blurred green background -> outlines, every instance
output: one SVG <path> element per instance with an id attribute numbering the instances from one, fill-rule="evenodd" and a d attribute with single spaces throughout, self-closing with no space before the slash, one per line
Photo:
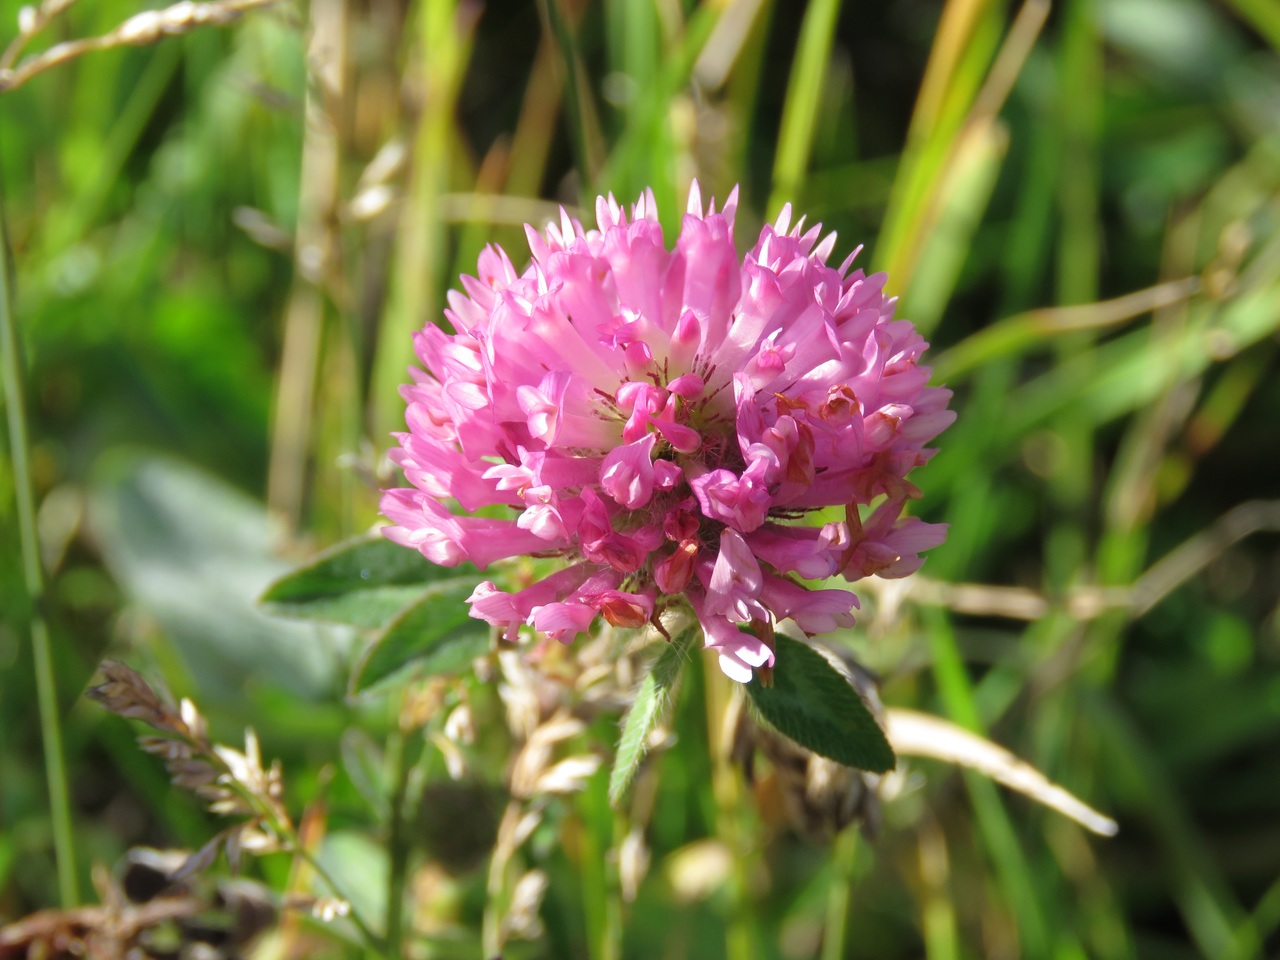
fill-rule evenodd
<path id="1" fill-rule="evenodd" d="M 931 339 L 935 380 L 952 386 L 959 418 L 924 471 L 919 513 L 952 529 L 905 591 L 868 591 L 854 648 L 884 679 L 885 702 L 933 711 L 991 736 L 1121 822 L 1120 836 L 1103 841 L 1023 799 L 936 765 L 917 763 L 878 840 L 832 853 L 755 814 L 748 889 L 722 877 L 703 896 L 684 893 L 672 871 L 718 835 L 698 693 L 681 703 L 680 742 L 659 760 L 650 871 L 625 924 L 623 955 L 638 957 L 816 957 L 828 919 L 827 885 L 852 871 L 845 957 L 1249 958 L 1280 955 L 1280 239 L 1280 6 L 1270 0 L 946 0 L 598 0 L 316 0 L 253 11 L 233 25 L 82 57 L 0 95 L 0 178 L 25 379 L 30 478 L 0 457 L 0 922 L 58 902 L 15 489 L 32 483 L 83 897 L 92 862 L 113 863 L 132 844 L 200 846 L 218 827 L 133 745 L 130 728 L 79 697 L 102 656 L 121 658 L 197 700 L 229 742 L 249 723 L 283 764 L 295 808 L 327 789 L 339 870 L 377 900 L 379 824 L 349 766 L 357 724 L 378 743 L 395 724 L 395 706 L 343 696 L 359 637 L 270 619 L 252 605 L 264 585 L 319 548 L 373 525 L 388 433 L 397 427 L 412 330 L 439 317 L 446 292 L 492 240 L 523 261 L 522 225 L 610 190 L 626 203 L 652 185 L 671 241 L 691 178 L 717 198 L 741 184 L 740 245 L 785 202 L 840 233 L 839 255 L 864 242 L 863 267 L 887 270 L 901 308 Z M 513 956 L 595 956 L 576 855 L 543 842 L 546 933 Z M 478 956 L 475 877 L 463 870 L 443 894 L 421 893 L 420 910 L 442 912 L 458 933 L 448 948 L 413 939 L 412 956 Z M 130 0 L 78 0 L 29 46 L 107 33 L 139 8 Z M 589 835 L 601 821 L 598 782 L 571 809 Z M 17 34 L 17 4 L 1 11 L 0 42 Z M 279 883 L 288 865 L 270 859 L 252 869 Z"/>

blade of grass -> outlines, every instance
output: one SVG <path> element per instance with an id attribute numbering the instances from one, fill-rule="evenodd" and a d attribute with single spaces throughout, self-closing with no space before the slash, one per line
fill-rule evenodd
<path id="1" fill-rule="evenodd" d="M 628 198 L 636 196 L 646 186 L 654 187 L 664 225 L 668 228 L 678 223 L 683 203 L 674 205 L 668 202 L 677 192 L 676 185 L 656 183 L 658 172 L 665 167 L 654 167 L 653 146 L 670 140 L 669 129 L 672 103 L 688 84 L 700 54 L 724 11 L 716 4 L 700 4 L 684 24 L 684 30 L 663 50 L 662 67 L 656 75 L 652 88 L 641 92 L 627 124 L 610 153 L 598 180 L 599 185 L 613 190 Z"/>
<path id="2" fill-rule="evenodd" d="M 1095 20 L 1094 0 L 1074 0 L 1066 6 L 1059 58 L 1059 115 L 1064 133 L 1063 162 L 1059 171 L 1058 303 L 1066 304 L 1088 303 L 1097 299 L 1099 280 L 1100 227 L 1099 216 L 1099 171 L 1098 148 L 1102 108 L 1102 53 Z"/>
<path id="3" fill-rule="evenodd" d="M 1198 947 L 1206 957 L 1226 957 L 1245 915 L 1201 836 L 1178 800 L 1178 793 L 1120 707 L 1103 693 L 1090 696 L 1086 712 L 1101 736 L 1102 759 L 1112 791 L 1140 816 L 1159 841 L 1166 856 L 1174 898 Z"/>
<path id="4" fill-rule="evenodd" d="M 566 95 L 565 103 L 579 178 L 579 196 L 585 207 L 593 197 L 603 161 L 603 149 L 597 116 L 578 49 L 573 26 L 560 8 L 559 0 L 539 0 L 538 6 L 548 32 L 554 39 L 562 57 Z"/>
<path id="5" fill-rule="evenodd" d="M 403 421 L 403 403 L 398 392 L 412 358 L 412 334 L 426 322 L 438 316 L 442 305 L 441 288 L 448 255 L 442 201 L 448 189 L 455 132 L 455 113 L 463 75 L 470 59 L 477 7 L 461 8 L 457 0 L 422 0 L 417 9 L 420 77 L 415 78 L 423 97 L 414 143 L 409 193 L 400 225 L 397 260 L 392 292 L 380 322 L 372 382 L 373 429 L 379 438 L 399 428 Z"/>
<path id="6" fill-rule="evenodd" d="M 979 371 L 969 395 L 965 414 L 949 431 L 948 456 L 938 460 L 922 478 L 927 494 L 947 498 L 950 527 L 947 541 L 929 560 L 929 574 L 945 581 L 974 578 L 976 565 L 999 536 L 1002 498 L 999 494 L 1002 478 L 988 466 L 996 460 L 997 434 L 987 426 L 1003 419 L 1005 398 L 1016 383 L 1016 365 L 1007 361 L 989 363 Z M 941 382 L 947 382 L 945 377 L 935 377 Z"/>
<path id="7" fill-rule="evenodd" d="M 1107 584 L 1130 582 L 1137 576 L 1149 539 L 1148 527 L 1159 502 L 1159 479 L 1170 441 L 1191 410 L 1203 372 L 1170 382 L 1153 401 L 1139 410 L 1123 439 L 1106 483 L 1103 536 L 1098 551 L 1098 567 Z M 1187 302 L 1176 302 L 1154 312 L 1148 356 L 1158 366 L 1173 360 L 1178 339 L 1186 336 L 1193 314 Z M 1162 270 L 1165 274 L 1189 272 L 1195 268 L 1196 253 L 1195 230 L 1176 225 L 1165 234 Z M 1090 641 L 1101 654 L 1094 669 L 1110 678 L 1118 661 L 1119 637 L 1112 620 L 1091 630 Z M 1188 220 L 1193 226 L 1200 218 L 1196 212 Z"/>
<path id="8" fill-rule="evenodd" d="M 966 770 L 963 774 L 973 805 L 980 833 L 988 854 L 994 862 L 1003 892 L 1015 914 L 1027 956 L 1047 956 L 1050 941 L 1043 904 L 1038 899 L 1040 888 L 1033 880 L 1025 854 L 994 784 L 985 777 Z M 951 624 L 943 611 L 932 609 L 922 612 L 933 658 L 933 671 L 946 713 L 960 726 L 983 735 L 985 731 Z"/>
<path id="9" fill-rule="evenodd" d="M 1278 293 L 1276 286 L 1264 285 L 1257 289 L 1242 291 L 1237 298 L 1218 307 L 1203 304 L 1184 333 L 1179 334 L 1161 364 L 1151 364 L 1149 354 L 1150 331 L 1138 330 L 1097 346 L 1090 357 L 1065 359 L 1048 372 L 1017 389 L 1006 408 L 1010 411 L 1008 428 L 996 442 L 1002 445 L 1019 441 L 1024 435 L 1070 405 L 1075 405 L 1078 414 L 1095 423 L 1103 423 L 1150 403 L 1174 382 L 1191 378 L 1270 335 L 1280 323 L 1274 307 Z M 1217 354 L 1204 349 L 1210 337 Z"/>
<path id="10" fill-rule="evenodd" d="M 322 288 L 339 252 L 331 230 L 339 191 L 340 150 L 334 120 L 326 108 L 342 94 L 346 57 L 345 0 L 314 0 L 309 9 L 311 33 L 307 59 L 314 73 L 306 98 L 304 133 L 299 180 L 298 216 L 294 243 L 295 275 L 284 318 L 283 346 L 278 377 L 267 483 L 267 505 L 294 529 L 301 523 L 313 429 L 316 380 L 319 374 L 325 307 Z"/>
<path id="11" fill-rule="evenodd" d="M 1236 929 L 1233 944 L 1223 960 L 1248 960 L 1248 958 L 1259 956 L 1266 942 L 1280 925 L 1280 880 L 1276 880 L 1267 890 L 1259 900 L 1253 911 Z"/>
<path id="12" fill-rule="evenodd" d="M 915 117 L 885 217 L 882 237 L 876 252 L 877 269 L 884 269 L 906 286 L 922 257 L 923 247 L 948 199 L 942 186 L 972 131 L 980 131 L 980 141 L 994 123 L 1045 22 L 1049 8 L 1047 0 L 1026 0 L 997 52 L 1001 14 L 995 7 L 984 10 L 971 28 L 958 27 L 969 34 L 964 40 L 964 57 L 956 64 L 938 117 L 923 116 L 918 133 Z M 925 91 L 933 81 L 927 71 L 916 112 L 931 113 L 934 108 Z M 933 52 L 949 59 L 951 43 L 942 45 L 941 30 Z M 935 66 L 932 54 L 928 70 Z"/>
<path id="13" fill-rule="evenodd" d="M 699 52 L 694 72 L 700 86 L 711 92 L 717 92 L 724 88 L 732 72 L 737 76 L 744 76 L 750 80 L 754 89 L 759 78 L 759 50 L 752 52 L 751 48 L 758 45 L 761 31 L 771 20 L 774 4 L 769 0 L 729 0 L 730 14 L 719 18 L 703 49 Z M 754 111 L 746 110 L 741 116 L 751 116 Z M 747 61 L 740 60 L 745 54 Z"/>
<path id="14" fill-rule="evenodd" d="M 1059 218 L 1056 299 L 1059 304 L 1088 303 L 1097 300 L 1100 268 L 1099 177 L 1098 141 L 1102 104 L 1101 48 L 1097 34 L 1093 0 L 1071 0 L 1065 11 L 1062 40 L 1058 55 L 1058 115 L 1063 128 L 1063 162 L 1059 171 Z M 1060 446 L 1048 476 L 1048 492 L 1057 518 L 1045 534 L 1045 587 L 1051 592 L 1061 591 L 1085 574 L 1082 568 L 1089 550 L 1087 525 L 1089 508 L 1096 495 L 1093 486 L 1095 451 L 1093 424 L 1067 409 L 1048 426 Z M 1095 337 L 1087 331 L 1060 338 L 1055 346 L 1060 359 L 1074 358 L 1085 369 L 1083 375 L 1092 380 L 1091 362 Z"/>
<path id="15" fill-rule="evenodd" d="M 596 776 L 577 798 L 579 838 L 583 846 L 583 907 L 591 960 L 622 960 L 624 947 L 623 908 L 618 869 L 617 851 L 626 833 L 625 815 L 612 807 L 604 778 Z"/>
<path id="16" fill-rule="evenodd" d="M 787 87 L 773 169 L 773 184 L 767 211 L 776 213 L 785 202 L 794 200 L 808 168 L 814 137 L 816 121 L 821 103 L 841 4 L 839 0 L 813 0 L 806 9 Z"/>
<path id="17" fill-rule="evenodd" d="M 902 314 L 911 318 L 923 335 L 928 335 L 942 318 L 985 212 L 1007 151 L 1008 131 L 999 123 L 970 126 L 957 137 L 952 158 L 944 174 L 946 182 L 939 190 L 939 205 L 928 238 L 922 244 L 918 264 L 913 271 L 910 284 L 903 288 Z"/>
<path id="18" fill-rule="evenodd" d="M 1001 14 L 989 0 L 949 0 L 943 11 L 913 114 L 908 136 L 890 198 L 876 250 L 874 270 L 886 270 L 900 282 L 906 282 L 921 231 L 927 229 L 926 219 L 933 185 L 976 94 L 980 81 L 996 45 L 992 29 L 997 29 Z"/>
<path id="19" fill-rule="evenodd" d="M 1044 98 L 1027 95 L 1025 104 L 1032 116 L 1030 133 L 1022 136 L 1030 141 L 1012 223 L 1008 232 L 1001 260 L 1001 301 L 995 316 L 1006 316 L 1030 309 L 1037 303 L 1051 256 L 1054 209 L 1054 188 L 1061 160 L 1060 135 L 1059 126 L 1050 120 Z"/>
<path id="20" fill-rule="evenodd" d="M 511 144 L 511 155 L 521 162 L 512 164 L 506 182 L 506 192 L 521 197 L 539 197 L 561 102 L 562 82 L 555 61 L 555 43 L 545 32 L 539 43 L 522 102 L 519 118 Z"/>
<path id="21" fill-rule="evenodd" d="M 1188 277 L 1163 283 L 1109 300 L 1074 306 L 1033 309 L 996 321 L 937 356 L 932 362 L 935 381 L 953 384 L 1001 358 L 1017 356 L 1058 335 L 1088 329 L 1102 330 L 1121 324 L 1157 309 L 1180 302 L 1200 291 L 1198 278 Z"/>
<path id="22" fill-rule="evenodd" d="M 760 846 L 757 825 L 745 800 L 742 780 L 731 759 L 732 718 L 734 711 L 745 707 L 737 698 L 743 696 L 736 682 L 732 681 L 717 667 L 708 667 L 707 656 L 694 656 L 693 663 L 702 670 L 707 738 L 712 774 L 710 795 L 714 802 L 713 824 L 716 834 L 732 854 L 732 868 L 728 881 L 725 927 L 725 954 L 728 960 L 752 960 L 756 955 L 756 944 L 760 941 L 759 916 L 751 901 L 751 873 L 759 866 Z"/>
<path id="23" fill-rule="evenodd" d="M 822 944 L 821 960 L 841 960 L 845 955 L 845 944 L 851 895 L 856 873 L 855 869 L 859 843 L 859 828 L 856 824 L 845 828 L 836 839 L 831 856 L 834 878 L 829 888 Z"/>
<path id="24" fill-rule="evenodd" d="M 660 45 L 658 17 L 655 3 L 637 3 L 632 0 L 609 0 L 604 5 L 608 59 L 608 75 L 612 75 L 614 81 L 621 81 L 613 104 L 627 117 L 635 109 L 638 93 L 651 87 L 660 65 L 659 56 Z"/>
<path id="25" fill-rule="evenodd" d="M 10 281 L 10 254 L 2 191 L 0 191 L 0 347 L 11 460 L 19 530 L 23 577 L 30 605 L 29 622 L 36 678 L 36 686 L 56 860 L 60 900 L 64 908 L 72 908 L 79 902 L 78 877 L 60 718 L 49 629 L 45 618 L 46 595 L 37 528 L 24 393 L 24 373 Z"/>
<path id="26" fill-rule="evenodd" d="M 918 841 L 919 865 L 923 889 L 921 895 L 923 901 L 921 908 L 925 956 L 930 960 L 956 960 L 960 957 L 955 907 L 949 888 L 950 867 L 945 835 L 933 819 L 925 819 L 920 826 Z"/>
<path id="27" fill-rule="evenodd" d="M 420 769 L 419 788 L 425 780 L 436 751 L 425 745 L 425 738 L 404 721 L 410 716 L 408 687 L 402 696 L 400 727 L 388 739 L 388 768 L 392 773 L 394 788 L 389 802 L 390 820 L 388 827 L 388 889 L 385 934 L 386 956 L 393 960 L 402 956 L 406 887 L 410 857 L 414 844 L 410 828 L 412 815 L 420 798 L 411 788 L 415 768 Z"/>
<path id="28" fill-rule="evenodd" d="M 697 80 L 710 90 L 724 90 L 724 101 L 720 104 L 726 128 L 720 150 L 721 168 L 710 170 L 705 162 L 699 168 L 704 195 L 725 196 L 750 167 L 751 119 L 757 116 L 768 41 L 775 5 L 771 0 L 739 0 L 734 7 L 737 19 L 725 17 L 720 20 L 700 55 L 693 72 Z"/>
<path id="29" fill-rule="evenodd" d="M 42 256 L 52 256 L 79 240 L 98 218 L 112 190 L 117 188 L 122 179 L 122 170 L 136 148 L 148 125 L 155 120 L 155 112 L 182 59 L 183 49 L 181 42 L 158 44 L 152 52 L 140 77 L 131 87 L 122 110 L 115 116 L 101 149 L 95 153 L 95 176 L 80 193 L 73 192 L 51 211 Z"/>

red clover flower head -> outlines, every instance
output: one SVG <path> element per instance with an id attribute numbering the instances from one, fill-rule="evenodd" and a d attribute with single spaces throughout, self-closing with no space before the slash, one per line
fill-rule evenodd
<path id="1" fill-rule="evenodd" d="M 905 502 L 919 493 L 905 477 L 935 452 L 923 446 L 951 423 L 950 390 L 927 386 L 929 369 L 918 364 L 926 345 L 910 322 L 892 319 L 895 301 L 882 293 L 886 277 L 851 269 L 856 251 L 837 269 L 827 265 L 836 237 L 791 221 L 789 205 L 741 259 L 732 240 L 737 189 L 720 210 L 704 207 L 695 182 L 674 251 L 666 249 L 651 190 L 628 213 L 610 197 L 597 200 L 595 230 L 565 215 L 542 233 L 526 227 L 533 262 L 520 273 L 500 248 L 488 246 L 446 312 L 454 334 L 428 323 L 414 341 L 422 367 L 404 389 L 408 428 L 391 454 L 413 487 L 388 490 L 382 500 L 386 536 L 442 565 L 480 565 L 519 555 L 562 556 L 568 566 L 514 594 L 483 581 L 469 599 L 471 615 L 501 627 L 509 640 L 523 623 L 567 643 L 601 614 L 612 625 L 642 627 L 673 603 L 687 601 L 727 676 L 746 683 L 756 668 L 773 666 L 772 627 L 787 618 L 809 636 L 852 625 L 857 599 L 848 589 L 809 589 L 802 580 L 907 576 L 922 564 L 919 552 L 943 542 L 946 526 L 901 516 Z M 843 519 L 821 525 L 800 523 L 809 512 L 843 507 Z M 493 518 L 495 504 L 514 509 L 510 518 Z"/>

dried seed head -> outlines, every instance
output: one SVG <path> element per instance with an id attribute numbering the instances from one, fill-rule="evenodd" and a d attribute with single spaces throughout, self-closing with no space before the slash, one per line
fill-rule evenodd
<path id="1" fill-rule="evenodd" d="M 532 870 L 523 874 L 516 883 L 511 897 L 509 909 L 502 921 L 504 939 L 514 939 L 533 940 L 540 938 L 543 933 L 543 926 L 539 914 L 540 906 L 548 886 L 548 878 L 544 871 Z"/>
<path id="2" fill-rule="evenodd" d="M 137 739 L 143 751 L 163 759 L 174 783 L 207 801 L 211 812 L 250 818 L 246 828 L 264 821 L 280 826 L 290 823 L 282 804 L 283 790 L 282 770 L 277 760 L 269 769 L 263 770 L 260 746 L 253 729 L 246 729 L 244 752 L 208 742 L 206 722 L 193 701 L 184 698 L 176 709 L 166 703 L 136 671 L 115 661 L 104 661 L 101 668 L 106 682 L 90 689 L 87 695 L 119 715 L 145 721 L 168 736 L 142 736 Z M 259 838 L 237 837 L 238 847 L 256 852 L 279 848 L 280 842 L 273 832 L 266 832 Z"/>
<path id="3" fill-rule="evenodd" d="M 618 861 L 619 881 L 624 902 L 631 903 L 635 901 L 641 883 L 649 868 L 651 857 L 650 851 L 645 841 L 643 831 L 634 826 L 628 833 L 619 848 Z"/>
<path id="4" fill-rule="evenodd" d="M 105 659 L 99 667 L 105 682 L 87 689 L 86 695 L 112 712 L 127 718 L 141 720 L 158 729 L 178 732 L 176 723 L 178 719 L 171 708 L 166 705 L 140 674 L 120 662 Z"/>

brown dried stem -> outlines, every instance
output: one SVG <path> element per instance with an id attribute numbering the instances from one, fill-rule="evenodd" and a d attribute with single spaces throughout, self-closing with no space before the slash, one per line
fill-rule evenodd
<path id="1" fill-rule="evenodd" d="M 108 33 L 97 36 L 61 42 L 38 54 L 31 55 L 15 63 L 27 41 L 55 15 L 70 4 L 65 2 L 47 5 L 13 42 L 0 59 L 0 94 L 15 89 L 38 74 L 92 52 L 120 47 L 149 45 L 167 37 L 185 34 L 199 27 L 226 25 L 250 10 L 275 4 L 279 0 L 216 0 L 204 3 L 182 0 L 165 9 L 139 12 Z"/>

